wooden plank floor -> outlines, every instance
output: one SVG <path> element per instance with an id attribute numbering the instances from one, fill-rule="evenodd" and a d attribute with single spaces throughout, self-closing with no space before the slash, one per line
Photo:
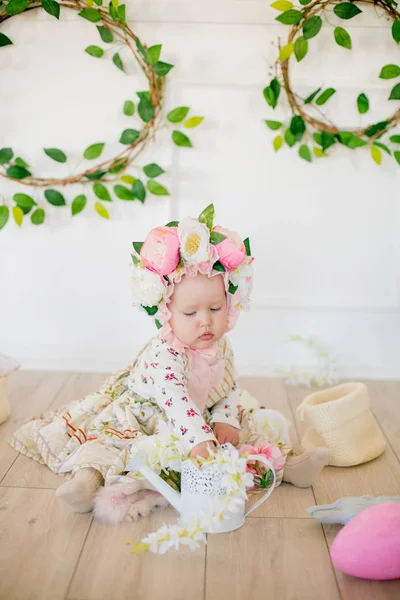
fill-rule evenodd
<path id="1" fill-rule="evenodd" d="M 371 582 L 358 580 L 344 575 L 334 569 L 329 558 L 329 547 L 340 527 L 322 527 L 307 515 L 304 509 L 316 503 L 322 504 L 346 495 L 375 494 L 400 495 L 400 382 L 367 381 L 374 409 L 388 442 L 386 454 L 369 464 L 349 469 L 326 468 L 313 488 L 303 490 L 283 483 L 265 504 L 248 518 L 246 525 L 236 532 L 219 536 L 209 536 L 207 547 L 191 552 L 172 552 L 164 556 L 146 555 L 132 557 L 124 539 L 138 540 L 147 532 L 152 531 L 164 521 L 174 521 L 177 515 L 172 508 L 160 511 L 131 525 L 109 526 L 94 521 L 91 515 L 75 515 L 55 497 L 54 490 L 62 480 L 45 467 L 16 453 L 6 444 L 10 434 L 29 416 L 66 403 L 96 389 L 105 378 L 100 374 L 84 374 L 20 372 L 11 376 L 8 390 L 13 415 L 0 428 L 0 598 L 6 600 L 118 600 L 122 599 L 149 600 L 304 600 L 398 600 L 400 596 L 400 580 L 392 582 Z M 279 409 L 292 420 L 296 406 L 310 390 L 288 387 L 279 379 L 244 379 L 242 385 L 269 407 Z"/>

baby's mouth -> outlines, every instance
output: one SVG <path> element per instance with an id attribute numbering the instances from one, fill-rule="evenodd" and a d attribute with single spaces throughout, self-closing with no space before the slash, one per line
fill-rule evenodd
<path id="1" fill-rule="evenodd" d="M 210 332 L 204 332 L 199 338 L 199 339 L 204 340 L 209 340 L 213 338 L 215 336 Z"/>

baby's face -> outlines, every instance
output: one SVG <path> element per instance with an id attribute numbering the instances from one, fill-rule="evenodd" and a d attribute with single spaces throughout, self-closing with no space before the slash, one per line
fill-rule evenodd
<path id="1" fill-rule="evenodd" d="M 219 274 L 210 278 L 204 275 L 198 275 L 191 278 L 184 277 L 180 283 L 176 285 L 169 307 L 171 314 L 170 324 L 175 335 L 184 343 L 193 349 L 205 349 L 212 346 L 216 342 L 226 333 L 228 326 L 228 314 L 226 297 L 223 278 Z"/>

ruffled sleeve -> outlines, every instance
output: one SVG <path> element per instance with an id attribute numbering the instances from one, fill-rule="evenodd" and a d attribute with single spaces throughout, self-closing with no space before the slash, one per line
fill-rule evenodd
<path id="1" fill-rule="evenodd" d="M 230 425 L 235 428 L 240 429 L 239 416 L 239 406 L 241 402 L 241 391 L 238 385 L 234 383 L 226 397 L 222 399 L 211 407 L 210 411 L 212 416 L 211 417 L 210 422 L 214 424 L 217 423 L 224 423 Z"/>

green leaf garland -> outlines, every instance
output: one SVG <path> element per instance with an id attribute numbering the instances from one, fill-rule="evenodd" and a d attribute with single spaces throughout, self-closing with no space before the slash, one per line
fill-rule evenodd
<path id="1" fill-rule="evenodd" d="M 274 76 L 263 90 L 264 99 L 271 109 L 276 109 L 282 97 L 284 106 L 289 103 L 291 116 L 287 119 L 272 120 L 269 116 L 264 122 L 271 131 L 282 130 L 273 139 L 273 147 L 276 153 L 285 144 L 291 148 L 296 147 L 298 155 L 307 162 L 312 162 L 313 155 L 319 158 L 328 156 L 332 148 L 340 146 L 353 150 L 360 148 L 367 149 L 374 162 L 380 166 L 384 156 L 393 156 L 398 163 L 399 151 L 389 145 L 400 139 L 400 135 L 391 135 L 388 139 L 384 139 L 388 132 L 393 133 L 394 128 L 400 124 L 400 112 L 397 107 L 392 115 L 382 121 L 364 126 L 357 125 L 353 130 L 343 131 L 332 123 L 329 117 L 325 115 L 333 96 L 337 94 L 335 87 L 329 87 L 329 80 L 312 89 L 303 97 L 291 88 L 291 78 L 293 64 L 289 67 L 290 60 L 303 61 L 309 52 L 309 47 L 324 26 L 331 27 L 334 49 L 339 47 L 347 51 L 352 50 L 353 45 L 350 33 L 341 25 L 332 25 L 326 17 L 330 9 L 344 23 L 355 18 L 363 12 L 356 1 L 320 0 L 300 0 L 300 8 L 288 0 L 275 0 L 270 6 L 281 13 L 275 19 L 290 30 L 285 40 L 281 35 L 278 41 L 278 55 L 273 70 Z M 382 0 L 378 7 L 385 12 L 387 18 L 392 21 L 391 31 L 393 42 L 400 45 L 400 13 L 397 7 L 397 3 L 392 0 Z M 400 64 L 387 64 L 375 75 L 385 80 L 393 80 L 400 79 Z M 356 95 L 355 100 L 359 116 L 369 113 L 372 101 L 365 93 L 361 92 Z M 395 81 L 388 93 L 388 100 L 395 102 L 400 100 L 400 81 Z M 315 142 L 316 146 L 310 147 L 309 141 Z M 332 48 L 327 48 L 326 52 L 331 52 Z"/>
<path id="2" fill-rule="evenodd" d="M 137 201 L 144 203 L 149 193 L 160 201 L 170 193 L 162 181 L 157 180 L 164 174 L 164 169 L 154 162 L 135 165 L 134 175 L 122 173 L 135 161 L 147 143 L 153 139 L 163 124 L 164 81 L 174 66 L 162 57 L 162 44 L 157 43 L 147 47 L 134 33 L 126 21 L 126 4 L 119 5 L 118 0 L 112 0 L 106 4 L 101 0 L 75 0 L 69 8 L 76 10 L 79 17 L 95 27 L 97 39 L 82 48 L 88 60 L 94 59 L 113 64 L 125 78 L 133 71 L 129 62 L 132 58 L 138 64 L 147 80 L 147 87 L 137 92 L 138 102 L 128 97 L 121 105 L 124 117 L 135 125 L 126 124 L 111 142 L 121 144 L 117 156 L 111 157 L 107 142 L 101 139 L 95 140 L 78 152 L 87 162 L 81 172 L 68 164 L 73 152 L 55 145 L 42 148 L 50 164 L 59 163 L 59 168 L 70 175 L 41 177 L 35 174 L 23 154 L 15 156 L 13 148 L 0 146 L 0 175 L 20 185 L 41 189 L 35 200 L 29 194 L 15 193 L 12 199 L 4 199 L 1 222 L 3 227 L 10 221 L 9 214 L 18 226 L 25 225 L 23 217 L 29 213 L 31 222 L 36 225 L 44 223 L 46 215 L 45 204 L 54 207 L 64 207 L 69 203 L 59 189 L 64 191 L 68 185 L 79 184 L 88 188 L 88 193 L 81 193 L 71 198 L 70 211 L 71 216 L 79 215 L 89 204 L 100 217 L 109 220 L 110 214 L 104 203 L 112 203 L 113 197 L 125 201 Z M 167 125 L 170 129 L 171 142 L 183 149 L 193 148 L 193 134 L 187 135 L 187 130 L 197 128 L 205 118 L 191 112 L 190 106 L 179 106 L 165 111 Z M 41 9 L 59 21 L 63 4 L 54 0 L 42 0 L 36 5 L 29 0 L 0 0 L 0 29 L 3 21 L 28 10 Z M 0 30 L 0 52 L 10 53 L 17 42 Z"/>

